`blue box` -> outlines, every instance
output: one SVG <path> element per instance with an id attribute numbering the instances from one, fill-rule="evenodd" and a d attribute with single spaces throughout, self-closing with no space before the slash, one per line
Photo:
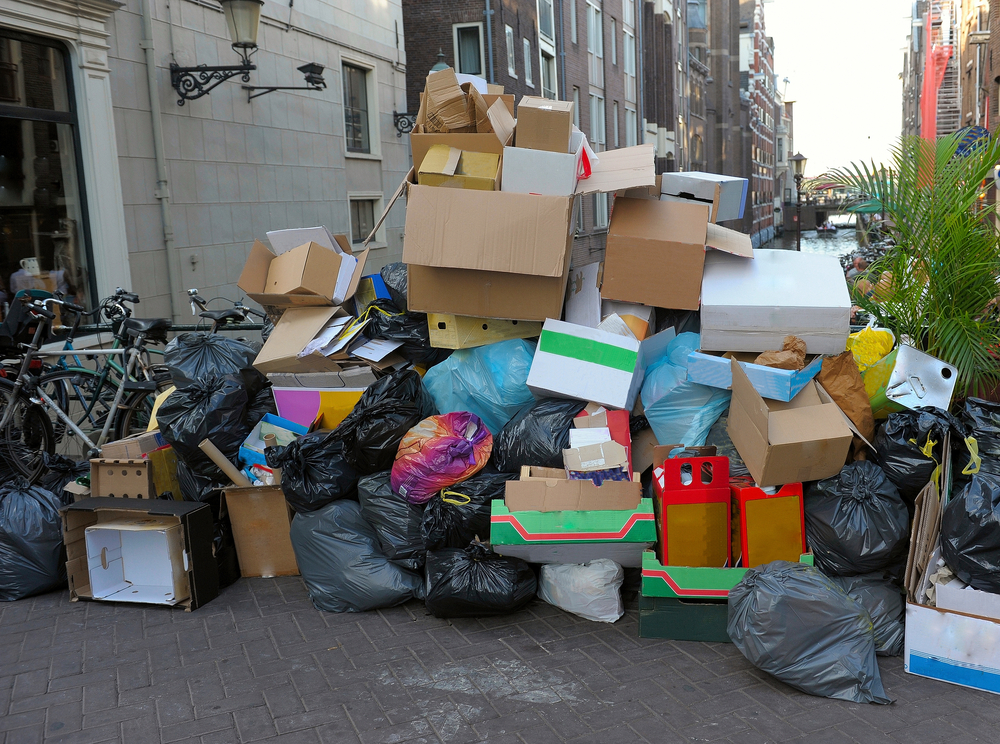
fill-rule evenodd
<path id="1" fill-rule="evenodd" d="M 745 362 L 740 362 L 750 381 L 761 397 L 789 402 L 820 372 L 823 356 L 816 356 L 803 369 L 798 371 L 778 369 Z M 732 389 L 732 371 L 730 359 L 724 356 L 696 351 L 689 354 L 687 362 L 687 380 L 711 387 Z"/>
<path id="2" fill-rule="evenodd" d="M 253 465 L 262 465 L 266 467 L 266 461 L 264 455 L 264 444 L 261 433 L 262 426 L 266 424 L 287 431 L 293 439 L 308 432 L 309 427 L 301 425 L 273 414 L 267 413 L 257 424 L 241 446 L 239 452 L 239 460 L 241 465 L 245 467 Z"/>

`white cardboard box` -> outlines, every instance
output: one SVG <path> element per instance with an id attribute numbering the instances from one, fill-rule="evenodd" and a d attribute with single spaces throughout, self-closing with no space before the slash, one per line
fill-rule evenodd
<path id="1" fill-rule="evenodd" d="M 938 608 L 996 620 L 1000 620 L 1000 594 L 979 590 L 965 584 L 961 580 L 956 579 L 950 583 L 938 586 L 936 590 L 936 599 Z"/>
<path id="2" fill-rule="evenodd" d="M 672 328 L 643 341 L 548 318 L 544 325 L 528 376 L 527 386 L 536 397 L 568 398 L 594 402 L 611 408 L 632 410 L 648 364 L 666 351 L 667 344 L 676 336 Z"/>
<path id="3" fill-rule="evenodd" d="M 804 339 L 809 354 L 838 354 L 844 351 L 850 330 L 851 303 L 844 273 L 836 257 L 782 250 L 754 250 L 754 261 L 713 250 L 706 254 L 702 290 L 701 327 L 701 348 L 707 351 L 764 351 L 782 348 L 783 337 L 792 334 Z"/>
<path id="4" fill-rule="evenodd" d="M 908 602 L 906 606 L 906 621 L 904 655 L 904 670 L 909 673 L 979 690 L 1000 694 L 1000 621 L 960 613 L 916 604 Z"/>
<path id="5" fill-rule="evenodd" d="M 693 200 L 707 203 L 713 206 L 713 212 L 709 219 L 713 222 L 740 219 L 743 215 L 748 186 L 748 179 L 718 174 L 691 171 L 693 172 L 664 173 L 661 180 L 661 199 Z"/>

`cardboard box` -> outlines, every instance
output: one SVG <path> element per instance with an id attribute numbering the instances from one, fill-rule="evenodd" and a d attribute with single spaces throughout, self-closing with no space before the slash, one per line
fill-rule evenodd
<path id="1" fill-rule="evenodd" d="M 822 356 L 816 356 L 801 370 L 785 370 L 753 364 L 751 360 L 756 358 L 757 353 L 707 352 L 696 351 L 689 354 L 687 361 L 687 379 L 698 384 L 725 389 L 732 389 L 732 372 L 731 363 L 734 359 L 738 361 L 756 390 L 762 397 L 788 402 L 798 394 L 820 371 L 822 364 Z"/>
<path id="2" fill-rule="evenodd" d="M 648 550 L 642 555 L 641 594 L 645 597 L 660 597 L 698 599 L 726 599 L 730 590 L 740 582 L 748 569 L 743 567 L 726 568 L 665 566 L 659 562 L 653 550 Z M 804 554 L 799 557 L 799 562 L 813 566 L 813 554 Z"/>
<path id="3" fill-rule="evenodd" d="M 430 148 L 417 170 L 417 181 L 420 185 L 429 186 L 493 191 L 496 187 L 500 157 L 494 154 L 462 151 L 441 143 Z"/>
<path id="4" fill-rule="evenodd" d="M 756 250 L 752 262 L 714 251 L 707 256 L 702 287 L 701 350 L 761 352 L 781 348 L 784 336 L 795 335 L 805 340 L 809 354 L 838 354 L 844 351 L 850 330 L 851 303 L 843 271 L 836 257 L 810 253 L 780 250 Z"/>
<path id="5" fill-rule="evenodd" d="M 737 263 L 754 257 L 750 236 L 709 223 L 707 206 L 695 203 L 654 201 L 640 198 L 618 197 L 615 201 L 608 233 L 601 296 L 605 299 L 637 303 L 654 307 L 699 310 L 702 293 L 702 278 L 706 265 L 706 249 L 733 254 Z"/>
<path id="6" fill-rule="evenodd" d="M 337 273 L 325 278 L 327 282 L 321 286 L 324 294 L 284 294 L 270 291 L 267 285 L 271 264 L 278 257 L 259 240 L 254 242 L 242 272 L 237 282 L 237 286 L 246 293 L 249 298 L 261 304 L 284 308 L 312 306 L 329 306 L 334 304 L 332 299 L 336 289 Z M 368 248 L 357 254 L 352 254 L 350 241 L 345 235 L 335 235 L 335 240 L 340 249 L 358 260 L 344 297 L 345 301 L 352 297 L 364 273 L 364 268 L 368 253 Z"/>
<path id="7" fill-rule="evenodd" d="M 242 576 L 248 578 L 300 575 L 289 533 L 292 513 L 279 486 L 256 488 L 229 488 L 224 491 L 225 501 L 232 527 L 234 540 Z"/>
<path id="8" fill-rule="evenodd" d="M 158 430 L 138 434 L 130 437 L 105 444 L 101 449 L 102 459 L 109 460 L 142 459 L 144 455 L 165 446 L 169 446 Z"/>
<path id="9" fill-rule="evenodd" d="M 309 425 L 302 425 L 267 412 L 254 427 L 240 448 L 239 453 L 239 461 L 242 466 L 257 465 L 266 466 L 264 451 L 265 447 L 262 430 L 267 429 L 276 434 L 281 434 L 278 438 L 278 446 L 285 446 L 309 431 Z"/>
<path id="10" fill-rule="evenodd" d="M 672 328 L 642 342 L 603 331 L 550 319 L 545 321 L 527 380 L 527 386 L 536 397 L 573 398 L 593 402 L 612 408 L 631 410 L 642 383 L 647 365 L 665 353 L 667 344 L 676 336 Z"/>
<path id="11" fill-rule="evenodd" d="M 632 441 L 629 423 L 630 411 L 612 410 L 606 410 L 599 406 L 588 404 L 584 411 L 575 417 L 573 422 L 576 429 L 608 428 L 612 440 L 625 447 L 627 462 L 627 472 L 633 473 L 632 456 Z"/>
<path id="12" fill-rule="evenodd" d="M 609 481 L 616 481 L 620 482 L 631 479 L 632 475 L 629 466 L 628 449 L 620 443 L 611 440 L 602 442 L 563 449 L 564 464 L 571 480 L 590 478 L 591 481 L 599 485 Z M 574 432 L 570 431 L 571 441 L 574 437 Z M 609 430 L 607 436 L 611 436 Z"/>
<path id="13" fill-rule="evenodd" d="M 180 526 L 187 563 L 185 567 L 190 595 L 176 603 L 189 611 L 207 603 L 218 595 L 219 587 L 218 565 L 213 552 L 214 524 L 210 505 L 206 503 L 164 500 L 145 500 L 110 498 L 88 498 L 62 508 L 63 535 L 67 559 L 67 573 L 71 600 L 94 599 L 89 568 L 86 535 L 87 528 L 123 520 L 155 519 Z"/>
<path id="14" fill-rule="evenodd" d="M 637 477 L 632 481 L 606 481 L 599 487 L 589 480 L 569 480 L 564 470 L 523 466 L 520 480 L 507 482 L 504 503 L 511 512 L 533 511 L 548 512 L 606 510 L 618 511 L 627 510 L 632 511 L 639 507 L 643 489 Z"/>
<path id="15" fill-rule="evenodd" d="M 731 544 L 729 462 L 727 457 L 667 458 L 654 469 L 653 485 L 658 516 L 660 560 L 664 565 L 695 567 L 725 567 L 731 562 Z"/>
<path id="16" fill-rule="evenodd" d="M 430 149 L 436 145 L 444 145 L 463 151 L 483 153 L 491 153 L 501 157 L 504 151 L 504 144 L 495 133 L 412 133 L 410 137 L 413 162 L 417 167 L 422 163 Z"/>
<path id="17" fill-rule="evenodd" d="M 936 586 L 936 600 L 938 608 L 994 620 L 1000 620 L 1000 594 L 979 590 L 965 584 L 961 580 L 956 579 L 950 583 Z"/>
<path id="18" fill-rule="evenodd" d="M 337 302 L 334 298 L 337 280 L 341 267 L 343 255 L 325 248 L 316 243 L 308 243 L 276 256 L 269 264 L 265 288 L 266 293 L 274 295 L 290 294 L 316 295 Z"/>
<path id="19" fill-rule="evenodd" d="M 437 348 L 462 349 L 476 347 L 513 339 L 523 339 L 536 337 L 541 333 L 542 324 L 538 322 L 510 320 L 431 313 L 428 317 L 429 338 L 431 346 Z"/>
<path id="20" fill-rule="evenodd" d="M 93 600 L 175 605 L 190 597 L 190 585 L 187 573 L 189 558 L 184 548 L 183 528 L 178 521 L 169 517 L 142 516 L 121 518 L 86 527 L 85 535 L 90 586 Z"/>
<path id="21" fill-rule="evenodd" d="M 108 497 L 142 499 L 156 499 L 159 495 L 154 481 L 152 464 L 147 458 L 118 460 L 108 459 L 91 459 L 91 492 L 96 497 Z"/>
<path id="22" fill-rule="evenodd" d="M 723 643 L 731 642 L 728 633 L 728 604 L 726 600 L 710 599 L 677 599 L 640 596 L 639 600 L 638 637 L 691 641 Z"/>
<path id="23" fill-rule="evenodd" d="M 504 148 L 502 190 L 517 193 L 557 196 L 575 195 L 580 180 L 590 168 L 589 160 L 585 163 L 586 136 L 577 129 L 571 133 L 570 145 L 567 151 L 559 152 L 508 146 Z"/>
<path id="24" fill-rule="evenodd" d="M 304 426 L 332 430 L 352 411 L 365 391 L 376 379 L 369 367 L 358 367 L 343 370 L 336 373 L 314 374 L 275 374 L 267 375 L 273 384 L 272 389 L 279 416 Z"/>
<path id="25" fill-rule="evenodd" d="M 348 314 L 341 307 L 307 307 L 305 308 L 291 308 L 285 311 L 254 361 L 254 368 L 263 373 L 287 372 L 336 372 L 341 370 L 341 364 L 317 352 L 300 358 L 299 354 L 326 326 L 334 317 L 344 317 Z"/>
<path id="26" fill-rule="evenodd" d="M 541 97 L 523 96 L 517 106 L 517 130 L 515 136 L 515 143 L 519 148 L 565 153 L 569 152 L 574 118 L 572 101 L 557 101 Z"/>
<path id="27" fill-rule="evenodd" d="M 733 390 L 727 429 L 735 447 L 758 485 L 763 487 L 823 479 L 837 474 L 844 466 L 853 435 L 841 410 L 815 382 L 811 381 L 789 402 L 770 400 L 760 396 L 739 364 L 735 360 L 732 364 Z"/>
<path id="28" fill-rule="evenodd" d="M 740 562 L 746 567 L 754 567 L 777 560 L 794 561 L 806 551 L 803 493 L 802 483 L 785 484 L 774 494 L 769 494 L 759 487 L 730 483 L 734 516 L 733 537 L 733 564 Z"/>
<path id="29" fill-rule="evenodd" d="M 666 200 L 674 199 L 700 202 L 711 206 L 710 221 L 717 222 L 739 219 L 743 217 L 746 198 L 749 183 L 748 179 L 702 172 L 682 172 L 678 173 L 664 173 L 661 180 L 661 199 Z"/>

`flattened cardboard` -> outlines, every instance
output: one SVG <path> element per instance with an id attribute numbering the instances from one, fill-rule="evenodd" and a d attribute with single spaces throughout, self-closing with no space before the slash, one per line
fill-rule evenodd
<path id="1" fill-rule="evenodd" d="M 537 337 L 541 331 L 541 323 L 528 321 L 502 320 L 491 318 L 460 316 L 448 314 L 429 313 L 428 318 L 429 339 L 432 347 L 458 349 L 471 348 L 513 339 Z"/>
<path id="2" fill-rule="evenodd" d="M 554 511 L 633 510 L 639 507 L 642 494 L 642 487 L 637 478 L 633 481 L 606 481 L 599 487 L 589 480 L 580 481 L 568 480 L 563 472 L 544 468 L 542 475 L 534 474 L 538 469 L 522 466 L 521 480 L 506 482 L 505 505 L 511 511 L 531 511 L 550 512 Z M 561 477 L 554 476 L 552 472 L 563 473 Z"/>
<path id="3" fill-rule="evenodd" d="M 443 70 L 431 72 L 426 78 L 424 94 L 425 98 L 424 115 L 426 119 L 425 127 L 430 131 L 455 131 L 474 126 L 475 120 L 470 117 L 465 94 L 459 84 L 455 72 L 451 67 Z"/>
<path id="4" fill-rule="evenodd" d="M 523 96 L 517 107 L 518 126 L 515 135 L 515 143 L 518 147 L 560 153 L 569 153 L 573 122 L 573 103 L 569 101 L 557 101 L 539 97 Z"/>
<path id="5" fill-rule="evenodd" d="M 256 487 L 252 488 L 229 488 L 224 491 L 225 501 L 232 525 L 233 535 L 242 576 L 246 578 L 300 575 L 289 534 L 292 515 L 280 487 Z"/>
<path id="6" fill-rule="evenodd" d="M 103 445 L 101 452 L 103 459 L 112 460 L 140 459 L 148 453 L 168 444 L 158 430 L 155 430 L 134 435 L 125 439 L 113 441 Z"/>
<path id="7" fill-rule="evenodd" d="M 297 356 L 334 317 L 347 316 L 346 312 L 340 307 L 317 307 L 313 308 L 291 308 L 285 311 L 254 361 L 254 367 L 263 373 L 326 372 L 336 372 L 342 369 L 340 365 L 324 356 L 316 353 L 301 358 Z"/>

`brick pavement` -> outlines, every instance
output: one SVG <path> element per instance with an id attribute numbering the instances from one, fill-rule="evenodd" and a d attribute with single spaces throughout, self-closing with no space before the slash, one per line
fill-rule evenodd
<path id="1" fill-rule="evenodd" d="M 428 616 L 420 603 L 363 615 L 322 613 L 313 609 L 299 578 L 241 580 L 197 612 L 70 601 L 64 591 L 0 606 L 0 736 L 6 744 L 29 742 L 298 742 L 340 744 L 424 744 L 482 742 L 501 744 L 722 741 L 743 744 L 774 741 L 819 744 L 995 741 L 1000 711 L 999 698 L 903 674 L 900 659 L 880 659 L 885 688 L 898 701 L 892 706 L 866 706 L 804 696 L 752 668 L 731 645 L 638 639 L 635 601 L 624 618 L 612 626 L 584 621 L 536 600 L 523 612 L 503 618 L 443 621 Z"/>

